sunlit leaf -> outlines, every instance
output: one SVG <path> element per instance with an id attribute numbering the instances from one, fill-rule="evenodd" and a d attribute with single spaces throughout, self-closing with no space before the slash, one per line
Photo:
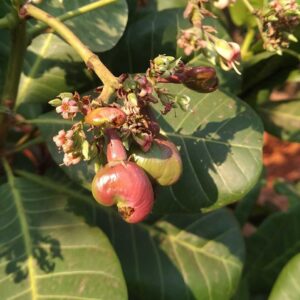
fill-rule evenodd
<path id="1" fill-rule="evenodd" d="M 191 109 L 188 113 L 178 110 L 165 116 L 160 115 L 158 119 L 163 133 L 169 137 L 179 148 L 183 162 L 183 174 L 178 183 L 170 187 L 159 188 L 154 209 L 156 213 L 186 212 L 193 213 L 202 209 L 215 209 L 240 199 L 254 186 L 260 174 L 262 166 L 261 156 L 262 152 L 262 130 L 261 122 L 251 108 L 244 103 L 221 92 L 216 92 L 209 94 L 201 94 L 178 85 L 168 85 L 169 91 L 175 94 L 187 94 L 191 99 Z M 48 143 L 49 150 L 57 163 L 61 165 L 63 154 L 59 154 L 52 138 L 62 128 L 71 128 L 71 123 L 58 118 L 53 112 L 31 121 L 38 125 Z M 94 175 L 93 165 L 81 164 L 73 167 L 65 168 L 70 176 L 86 186 L 90 183 Z"/>
<path id="2" fill-rule="evenodd" d="M 76 216 L 71 209 L 72 202 L 79 198 L 83 202 L 86 196 L 80 196 L 75 192 L 67 194 L 58 189 L 54 181 L 51 188 L 43 186 L 31 181 L 14 177 L 9 174 L 9 182 L 0 186 L 1 211 L 0 216 L 0 291 L 1 299 L 113 299 L 127 300 L 127 292 L 119 262 L 106 236 L 97 228 L 87 225 L 83 218 Z M 90 214 L 91 224 L 93 219 Z"/>
<path id="3" fill-rule="evenodd" d="M 124 32 L 128 17 L 128 10 L 126 0 L 114 0 L 110 1 L 105 1 L 107 4 L 103 6 L 86 13 L 81 13 L 77 16 L 65 21 L 66 25 L 93 51 L 98 52 L 106 51 L 112 48 L 118 41 Z M 77 9 L 80 10 L 85 5 L 95 2 L 101 2 L 105 0 L 90 0 L 66 1 L 54 0 L 49 0 L 47 1 L 42 1 L 39 6 L 46 11 L 54 16 L 58 16 Z"/>
<path id="4" fill-rule="evenodd" d="M 269 300 L 280 300 L 284 299 L 289 300 L 293 300 L 300 299 L 300 287 L 299 283 L 300 271 L 300 254 L 297 254 L 285 265 L 283 269 L 280 273 L 273 287 L 270 295 Z"/>

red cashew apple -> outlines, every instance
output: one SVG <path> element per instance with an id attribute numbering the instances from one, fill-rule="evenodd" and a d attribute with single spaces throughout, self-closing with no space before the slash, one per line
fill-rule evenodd
<path id="1" fill-rule="evenodd" d="M 106 206 L 111 206 L 116 203 L 119 212 L 125 221 L 131 223 L 136 223 L 141 221 L 147 217 L 150 212 L 151 212 L 154 200 L 154 196 L 152 186 L 150 181 L 142 169 L 134 163 L 126 161 L 127 162 L 111 163 L 106 165 L 98 171 L 93 180 L 92 185 L 92 193 L 97 202 Z"/>
<path id="2" fill-rule="evenodd" d="M 134 161 L 162 186 L 166 186 L 174 184 L 179 178 L 182 172 L 182 163 L 180 155 L 175 145 L 171 141 L 160 139 L 155 139 L 152 144 L 151 148 L 148 152 L 144 152 L 140 151 L 133 154 Z"/>
<path id="3" fill-rule="evenodd" d="M 85 123 L 96 126 L 111 125 L 118 126 L 123 125 L 126 119 L 126 114 L 121 110 L 117 108 L 113 107 L 101 107 L 93 110 L 85 116 Z"/>

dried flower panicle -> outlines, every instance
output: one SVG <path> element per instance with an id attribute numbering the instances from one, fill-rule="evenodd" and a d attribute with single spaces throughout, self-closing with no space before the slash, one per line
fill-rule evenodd
<path id="1" fill-rule="evenodd" d="M 67 166 L 74 165 L 80 162 L 81 160 L 81 154 L 75 151 L 74 142 L 74 130 L 70 129 L 72 130 L 64 131 L 66 130 L 60 130 L 57 135 L 53 137 L 53 140 L 60 151 L 63 151 L 64 155 L 63 162 L 63 164 Z"/>
<path id="2" fill-rule="evenodd" d="M 150 65 L 146 73 L 133 75 L 123 74 L 118 78 L 119 86 L 110 97 L 109 101 L 104 103 L 99 96 L 94 99 L 90 96 L 81 96 L 77 93 L 62 93 L 48 103 L 56 108 L 56 112 L 64 119 L 72 120 L 74 125 L 68 130 L 60 130 L 53 140 L 57 147 L 59 152 L 63 153 L 63 160 L 62 165 L 69 166 L 75 165 L 83 161 L 93 161 L 96 174 L 92 183 L 92 192 L 94 197 L 98 202 L 108 206 L 116 204 L 121 215 L 127 222 L 134 223 L 142 221 L 151 211 L 154 199 L 152 184 L 148 175 L 160 185 L 171 185 L 178 180 L 182 172 L 182 165 L 180 155 L 175 145 L 160 134 L 160 127 L 152 110 L 151 106 L 158 103 L 162 105 L 161 113 L 166 114 L 176 107 L 189 112 L 191 99 L 188 95 L 172 93 L 164 83 L 183 84 L 196 91 L 206 93 L 214 91 L 217 87 L 218 82 L 215 70 L 210 67 L 193 67 L 187 66 L 179 59 L 165 55 L 160 55 L 150 61 Z M 133 156 L 137 152 L 145 154 L 149 161 L 156 152 L 155 163 L 159 166 L 157 171 L 152 168 L 146 170 L 146 165 L 140 160 L 138 165 Z M 101 94 L 102 88 L 96 88 L 95 93 Z M 164 166 L 170 170 L 165 173 Z"/>
<path id="3" fill-rule="evenodd" d="M 205 49 L 207 46 L 207 42 L 203 37 L 203 32 L 200 28 L 196 27 L 192 27 L 185 30 L 182 30 L 180 35 L 177 40 L 177 45 L 184 50 L 185 55 L 189 56 L 190 55 L 194 52 L 198 51 L 201 49 Z"/>
<path id="4" fill-rule="evenodd" d="M 222 69 L 227 71 L 233 69 L 239 74 L 240 73 L 237 67 L 240 56 L 240 47 L 238 44 L 220 39 L 216 37 L 217 31 L 213 26 L 203 24 L 206 18 L 216 18 L 214 14 L 213 14 L 204 7 L 207 0 L 189 0 L 184 13 L 184 17 L 189 19 L 192 25 L 192 27 L 181 31 L 178 37 L 177 42 L 178 47 L 182 48 L 186 56 L 188 56 L 195 52 L 199 51 L 206 56 L 209 61 L 214 64 L 219 63 Z M 213 3 L 215 6 L 222 9 L 230 5 L 235 0 L 220 0 Z"/>
<path id="5" fill-rule="evenodd" d="M 263 29 L 264 48 L 269 51 L 274 52 L 281 54 L 282 50 L 289 47 L 290 42 L 297 42 L 297 39 L 292 33 L 296 26 L 300 24 L 300 7 L 296 0 L 274 0 L 269 3 L 267 8 L 262 11 L 258 11 L 257 14 L 261 21 Z"/>
<path id="6" fill-rule="evenodd" d="M 189 112 L 190 96 L 183 94 L 177 95 L 170 92 L 167 87 L 159 85 L 163 83 L 178 83 L 185 84 L 190 88 L 200 92 L 213 92 L 217 87 L 217 81 L 215 69 L 208 67 L 188 67 L 179 59 L 165 55 L 160 55 L 149 62 L 150 66 L 145 74 L 138 74 L 131 76 L 125 73 L 119 77 L 120 86 L 116 91 L 109 104 L 100 102 L 90 96 L 81 96 L 77 93 L 62 93 L 49 102 L 64 119 L 79 119 L 69 131 L 61 130 L 52 138 L 59 151 L 64 153 L 63 164 L 67 166 L 74 165 L 83 160 L 88 161 L 94 158 L 103 152 L 109 139 L 107 133 L 114 129 L 116 133 L 128 151 L 133 143 L 145 152 L 149 151 L 154 140 L 159 137 L 160 129 L 150 106 L 159 102 L 162 106 L 161 113 L 166 114 L 176 107 Z M 102 89 L 97 89 L 95 93 L 100 93 Z"/>

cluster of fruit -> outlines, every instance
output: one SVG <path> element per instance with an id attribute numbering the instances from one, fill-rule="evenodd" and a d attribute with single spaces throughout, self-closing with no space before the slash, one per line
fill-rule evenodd
<path id="1" fill-rule="evenodd" d="M 179 152 L 174 144 L 163 136 L 159 136 L 154 139 L 150 148 L 147 152 L 140 150 L 135 151 L 128 160 L 127 152 L 115 127 L 121 126 L 125 123 L 126 117 L 125 113 L 121 109 L 110 107 L 100 107 L 90 112 L 85 118 L 86 123 L 93 126 L 105 126 L 105 135 L 107 140 L 106 147 L 106 152 L 107 164 L 98 171 L 95 176 L 92 183 L 92 192 L 95 199 L 102 205 L 109 206 L 116 204 L 121 215 L 127 222 L 134 223 L 142 221 L 151 212 L 154 200 L 154 195 L 151 181 L 156 182 L 161 185 L 166 186 L 174 184 L 179 178 L 182 172 L 182 164 Z"/>
<path id="2" fill-rule="evenodd" d="M 215 70 L 210 67 L 191 67 L 186 65 L 179 59 L 164 55 L 160 55 L 150 62 L 150 66 L 145 74 L 137 74 L 133 76 L 124 73 L 118 78 L 120 86 L 112 92 L 108 100 L 103 102 L 99 97 L 94 99 L 90 96 L 81 96 L 77 93 L 62 93 L 55 99 L 49 102 L 64 119 L 73 119 L 81 115 L 79 122 L 75 123 L 69 131 L 62 130 L 53 139 L 59 150 L 64 153 L 63 164 L 69 167 L 82 161 L 96 161 L 95 165 L 99 167 L 92 183 L 92 191 L 95 198 L 99 203 L 108 206 L 116 204 L 121 215 L 127 222 L 134 223 L 142 221 L 152 210 L 154 199 L 153 187 L 155 183 L 165 186 L 174 184 L 179 178 L 182 172 L 182 164 L 179 152 L 174 144 L 161 134 L 159 125 L 152 110 L 152 104 L 160 104 L 161 114 L 167 114 L 173 109 L 179 108 L 185 111 L 189 111 L 190 97 L 184 94 L 177 95 L 170 92 L 166 83 L 181 84 L 202 93 L 214 92 L 218 85 L 218 81 Z"/>

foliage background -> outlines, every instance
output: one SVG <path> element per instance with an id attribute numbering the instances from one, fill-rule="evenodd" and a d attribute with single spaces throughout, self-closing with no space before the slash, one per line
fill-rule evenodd
<path id="1" fill-rule="evenodd" d="M 158 118 L 163 132 L 179 146 L 184 165 L 183 175 L 177 184 L 168 188 L 156 188 L 157 197 L 153 213 L 147 222 L 134 225 L 125 224 L 113 209 L 106 209 L 96 204 L 88 190 L 93 173 L 93 166 L 81 164 L 68 168 L 57 166 L 63 161 L 51 139 L 59 129 L 70 127 L 70 122 L 58 118 L 46 103 L 60 92 L 75 91 L 85 93 L 99 85 L 92 73 L 87 70 L 74 50 L 54 33 L 40 33 L 36 21 L 30 20 L 28 26 L 28 38 L 31 42 L 25 50 L 20 83 L 13 112 L 26 119 L 20 130 L 14 125 L 7 139 L 8 146 L 15 145 L 26 129 L 30 131 L 30 139 L 26 144 L 13 149 L 12 168 L 4 162 L 5 173 L 0 177 L 0 293 L 1 299 L 186 299 L 268 299 L 281 299 L 283 294 L 291 299 L 299 297 L 296 279 L 299 272 L 299 257 L 295 256 L 299 251 L 299 186 L 282 183 L 291 203 L 287 212 L 256 208 L 255 201 L 264 182 L 262 163 L 263 130 L 267 131 L 284 140 L 299 142 L 299 99 L 274 102 L 269 101 L 271 92 L 289 82 L 299 82 L 299 43 L 295 44 L 281 56 L 263 51 L 261 45 L 254 45 L 251 57 L 242 63 L 242 76 L 216 68 L 221 82 L 219 90 L 210 94 L 200 94 L 179 85 L 168 85 L 169 89 L 177 93 L 186 93 L 192 98 L 191 113 L 178 112 Z M 180 29 L 189 26 L 182 16 L 186 0 L 154 1 L 145 6 L 137 6 L 136 1 L 119 0 L 91 12 L 78 16 L 65 22 L 91 49 L 97 53 L 114 74 L 144 72 L 152 58 L 160 54 L 180 56 L 191 65 L 206 63 L 201 55 L 186 58 L 175 42 Z M 253 22 L 250 15 L 245 12 L 242 2 L 238 0 L 229 12 L 235 27 L 223 16 L 213 22 L 221 39 L 231 40 L 231 34 L 237 30 L 242 37 Z M 0 90 L 3 90 L 12 42 L 9 31 L 0 28 Z M 66 1 L 51 0 L 42 2 L 41 7 L 53 15 L 58 16 L 87 4 L 88 0 Z M 245 239 L 240 229 L 248 221 L 257 227 L 256 233 Z M 10 1 L 1 1 L 0 6 L 0 18 L 10 11 Z M 257 1 L 258 8 L 263 2 Z"/>

